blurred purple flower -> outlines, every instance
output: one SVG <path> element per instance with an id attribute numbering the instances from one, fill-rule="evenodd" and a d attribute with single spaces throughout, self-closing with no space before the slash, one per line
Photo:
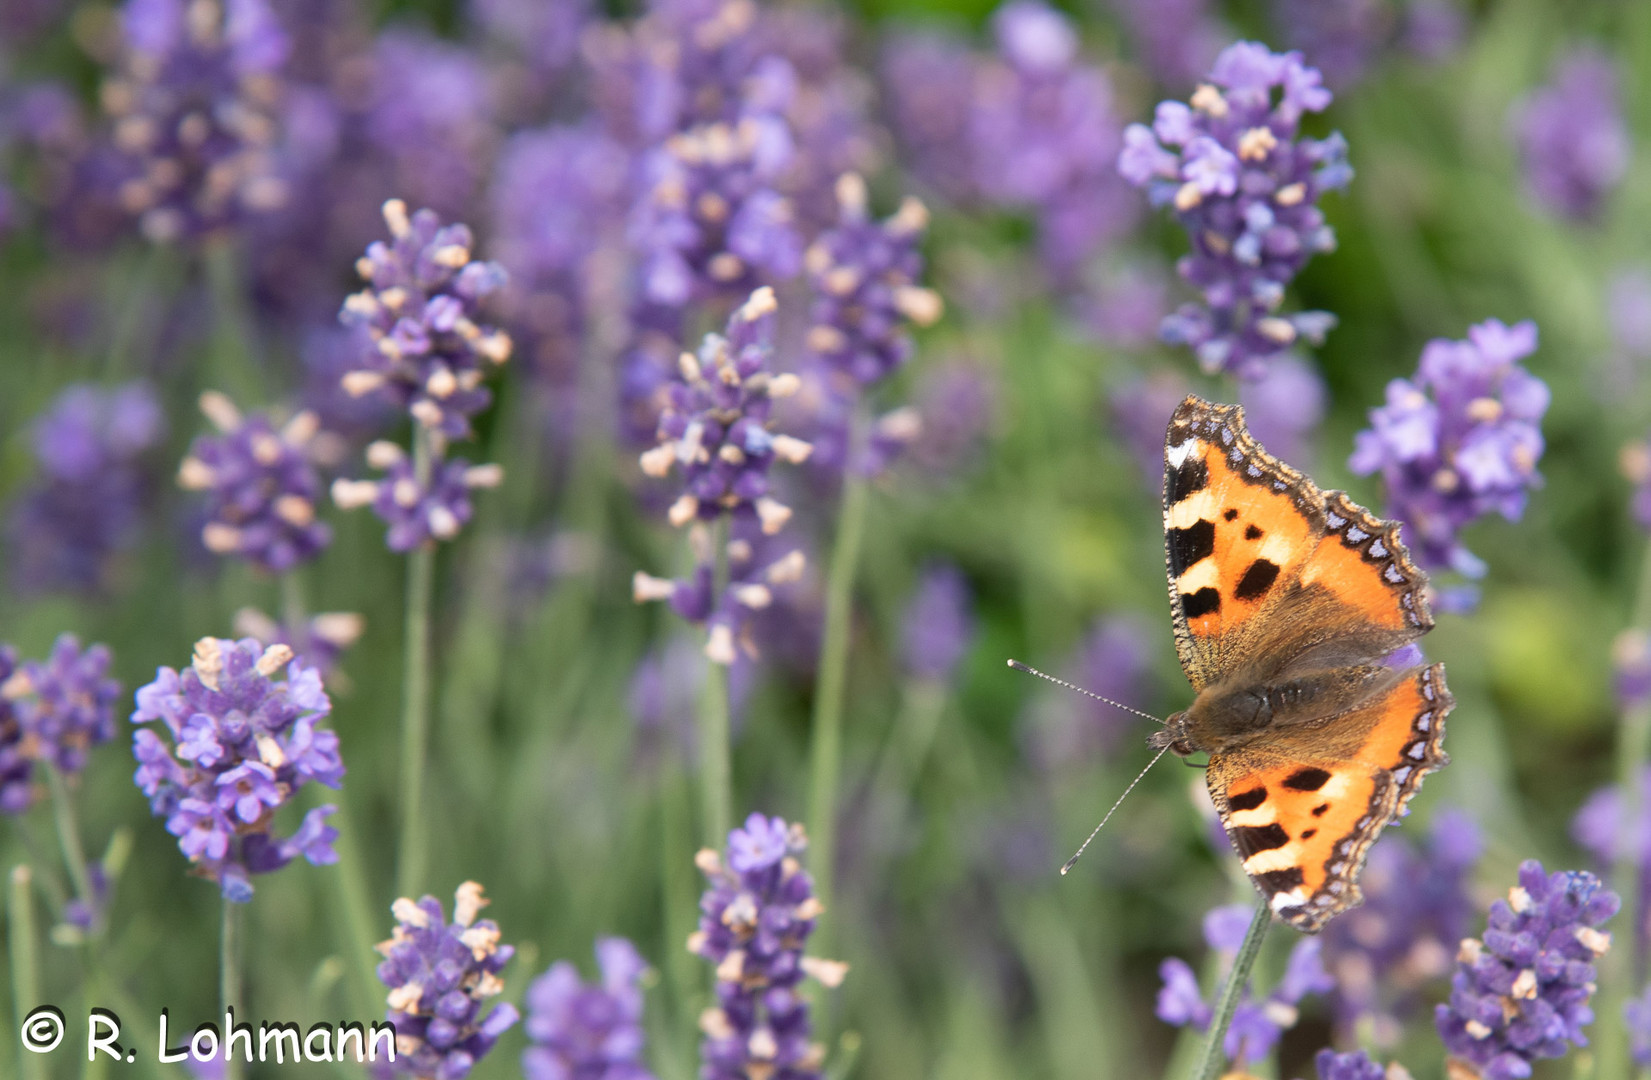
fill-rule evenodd
<path id="1" fill-rule="evenodd" d="M 1621 901 L 1592 874 L 1578 870 L 1547 874 L 1536 860 L 1528 860 L 1519 867 L 1519 884 L 1510 890 L 1508 900 L 1493 903 L 1483 939 L 1465 939 L 1461 944 L 1449 1002 L 1436 1007 L 1436 1028 L 1450 1053 L 1470 1064 L 1483 1080 L 1514 1080 L 1530 1076 L 1533 1060 L 1564 1056 L 1570 1044 L 1587 1045 L 1582 1027 L 1594 1019 L 1588 1004 L 1595 988 L 1595 959 L 1610 947 L 1610 935 L 1596 928 L 1616 913 Z"/>
<path id="2" fill-rule="evenodd" d="M 324 822 L 337 808 L 328 804 L 308 811 L 291 837 L 281 838 L 273 833 L 273 815 L 311 781 L 337 790 L 344 774 L 335 733 L 318 727 L 332 708 L 317 672 L 294 662 L 292 649 L 281 644 L 266 648 L 252 638 L 238 641 L 204 638 L 196 643 L 192 665 L 180 673 L 169 667 L 159 668 L 155 681 L 137 690 L 133 724 L 162 721 L 166 738 L 147 726 L 134 731 L 135 783 L 149 797 L 153 814 L 163 819 L 197 874 L 219 883 L 225 899 L 246 903 L 254 892 L 248 875 L 275 871 L 301 855 L 316 866 L 338 861 L 332 843 L 338 832 Z M 274 679 L 285 668 L 286 680 Z"/>
<path id="3" fill-rule="evenodd" d="M 1295 353 L 1285 353 L 1276 358 L 1254 379 L 1243 381 L 1239 387 L 1239 402 L 1244 408 L 1246 421 L 1253 435 L 1272 455 L 1304 467 L 1309 462 L 1311 441 L 1328 408 L 1328 392 L 1323 379 L 1314 366 Z"/>
<path id="4" fill-rule="evenodd" d="M 1050 770 L 1087 766 L 1107 754 L 1128 731 L 1133 721 L 1129 714 L 1112 705 L 1076 695 L 1064 689 L 1051 689 L 1032 712 L 1028 751 L 1032 759 L 1043 769 Z M 1070 681 L 1091 692 L 1128 705 L 1144 703 L 1153 686 L 1149 649 L 1146 643 L 1153 639 L 1148 627 L 1135 615 L 1107 616 L 1095 622 L 1064 668 Z"/>
<path id="5" fill-rule="evenodd" d="M 1158 266 L 1135 263 L 1122 266 L 1091 277 L 1084 292 L 1072 304 L 1083 329 L 1105 344 L 1126 349 L 1142 349 L 1156 343 L 1161 322 L 1170 309 L 1170 283 L 1164 271 Z"/>
<path id="6" fill-rule="evenodd" d="M 410 217 L 402 200 L 390 199 L 382 209 L 392 240 L 373 242 L 356 266 L 367 287 L 347 299 L 339 315 L 341 322 L 366 331 L 358 369 L 343 376 L 345 391 L 359 396 L 382 395 L 410 413 L 419 423 L 452 439 L 470 435 L 470 418 L 487 406 L 492 396 L 480 385 L 490 368 L 503 364 L 512 353 L 511 338 L 501 330 L 478 322 L 480 301 L 504 285 L 506 273 L 497 263 L 472 260 L 473 235 L 465 224 L 443 225 L 437 213 L 425 208 Z"/>
<path id="7" fill-rule="evenodd" d="M 1651 697 L 1651 636 L 1642 630 L 1631 628 L 1621 632 L 1613 642 L 1612 657 L 1615 692 L 1619 709 L 1626 710 L 1644 705 Z"/>
<path id="8" fill-rule="evenodd" d="M 365 621 L 361 615 L 350 612 L 322 612 L 306 618 L 297 626 L 287 623 L 278 623 L 263 612 L 250 608 L 242 608 L 235 613 L 234 630 L 244 637 L 253 638 L 266 647 L 279 644 L 292 647 L 296 661 L 306 667 L 315 669 L 324 680 L 333 677 L 342 654 L 359 639 L 365 628 Z"/>
<path id="9" fill-rule="evenodd" d="M 921 419 L 921 430 L 908 449 L 913 462 L 928 473 L 943 476 L 957 473 L 975 462 L 992 425 L 994 409 L 998 396 L 994 379 L 983 366 L 962 358 L 928 365 L 921 373 L 913 396 L 916 413 Z"/>
<path id="10" fill-rule="evenodd" d="M 313 413 L 299 412 L 278 430 L 266 414 L 242 415 L 226 395 L 209 391 L 201 396 L 201 410 L 221 434 L 197 438 L 179 470 L 179 483 L 187 489 L 207 492 L 207 522 L 201 534 L 205 548 L 222 555 L 237 555 L 268 573 L 282 573 L 318 555 L 332 539 L 330 527 L 316 519 L 317 502 L 323 492 L 320 480 L 308 456 L 308 447 L 318 430 L 319 421 Z"/>
<path id="11" fill-rule="evenodd" d="M 1342 1031 L 1351 1032 L 1356 1024 L 1367 1024 L 1378 1045 L 1395 1045 L 1404 1023 L 1425 998 L 1430 986 L 1450 973 L 1454 949 L 1467 932 L 1474 909 L 1468 886 L 1482 846 L 1479 830 L 1464 813 L 1446 810 L 1436 814 L 1425 843 L 1418 846 L 1402 835 L 1390 834 L 1374 847 L 1360 879 L 1365 902 L 1333 921 L 1323 933 L 1325 965 L 1337 980 L 1333 1003 Z"/>
<path id="12" fill-rule="evenodd" d="M 1195 83 L 1210 66 L 1223 44 L 1231 35 L 1210 12 L 1207 0 L 1110 0 L 1110 5 L 1122 20 L 1129 36 L 1134 41 L 1136 54 L 1156 82 L 1162 87 L 1176 89 Z"/>
<path id="13" fill-rule="evenodd" d="M 1595 217 L 1608 194 L 1623 180 L 1632 152 L 1629 132 L 1623 117 L 1616 69 L 1610 57 L 1595 48 L 1576 48 L 1557 61 L 1549 84 L 1528 94 L 1511 108 L 1509 123 L 1520 154 L 1526 185 L 1532 197 L 1548 211 L 1575 221 Z"/>
<path id="14" fill-rule="evenodd" d="M 1273 20 L 1289 46 L 1301 52 L 1306 61 L 1322 72 L 1327 83 L 1338 91 L 1343 91 L 1361 80 L 1369 67 L 1396 38 L 1397 13 L 1387 0 L 1272 0 Z"/>
<path id="15" fill-rule="evenodd" d="M 116 74 L 106 79 L 99 95 L 110 121 L 109 196 L 149 240 L 162 243 L 202 238 L 285 205 L 289 193 L 276 158 L 283 84 L 280 76 L 291 42 L 263 0 L 193 0 L 127 0 L 121 16 L 124 46 Z"/>
<path id="16" fill-rule="evenodd" d="M 1272 992 L 1264 999 L 1257 1001 L 1246 986 L 1223 1043 L 1224 1050 L 1236 1070 L 1246 1061 L 1261 1061 L 1274 1049 L 1284 1031 L 1296 1026 L 1300 1001 L 1309 994 L 1325 994 L 1335 987 L 1319 960 L 1321 942 L 1315 938 L 1301 938 L 1292 949 L 1285 972 Z M 1214 1009 L 1202 1000 L 1191 966 L 1176 958 L 1169 958 L 1160 967 L 1162 982 L 1155 1011 L 1160 1020 L 1175 1026 L 1207 1030 Z M 1206 943 L 1229 965 L 1242 943 L 1256 910 L 1248 905 L 1231 905 L 1212 909 L 1203 920 Z"/>
<path id="17" fill-rule="evenodd" d="M 75 774 L 84 769 L 89 748 L 112 740 L 115 734 L 114 703 L 120 692 L 120 683 L 106 676 L 111 661 L 108 647 L 98 644 L 82 649 L 74 634 L 64 633 L 57 638 L 46 661 L 24 661 L 13 678 L 0 686 L 0 696 L 6 698 L 22 729 L 22 749 L 30 758 L 47 762 L 62 773 Z"/>
<path id="18" fill-rule="evenodd" d="M 1363 1049 L 1342 1054 L 1329 1049 L 1322 1049 L 1314 1058 L 1318 1080 L 1386 1080 L 1391 1074 L 1381 1066 L 1370 1059 Z"/>
<path id="19" fill-rule="evenodd" d="M 32 781 L 34 758 L 25 752 L 23 731 L 17 709 L 11 698 L 0 692 L 0 813 L 14 815 L 25 813 L 34 803 L 36 790 Z M 0 644 L 0 687 L 9 686 L 17 672 L 16 650 L 8 644 Z"/>
<path id="20" fill-rule="evenodd" d="M 1162 493 L 1165 472 L 1164 459 L 1165 430 L 1172 413 L 1190 391 L 1190 385 L 1179 376 L 1168 372 L 1157 372 L 1149 376 L 1136 378 L 1111 392 L 1110 410 L 1115 436 L 1136 459 L 1148 488 L 1156 497 Z"/>
<path id="21" fill-rule="evenodd" d="M 879 57 L 879 78 L 888 122 L 901 148 L 901 160 L 918 181 L 953 203 L 963 202 L 975 195 L 971 125 L 980 62 L 965 43 L 937 34 L 900 33 L 887 37 Z"/>
<path id="22" fill-rule="evenodd" d="M 1615 783 L 1595 790 L 1578 810 L 1571 823 L 1571 835 L 1603 871 L 1613 870 L 1620 862 L 1631 862 L 1635 871 L 1636 911 L 1651 911 L 1651 767 L 1641 771 L 1634 819 L 1628 820 L 1621 786 Z M 1635 956 L 1643 958 L 1651 942 L 1648 938 L 1648 927 L 1642 919 L 1633 926 Z"/>
<path id="23" fill-rule="evenodd" d="M 1039 249 L 1046 267 L 1057 282 L 1071 282 L 1090 257 L 1133 225 L 1138 212 L 1114 168 L 1120 149 L 1122 123 L 1115 113 L 1112 88 L 1103 70 L 1080 62 L 1077 34 L 1066 16 L 1039 0 L 1012 0 L 997 10 L 991 22 L 998 50 L 997 62 L 984 65 L 979 75 L 970 132 L 977 186 L 988 200 L 1034 212 L 1039 224 Z"/>
<path id="24" fill-rule="evenodd" d="M 469 7 L 469 15 L 490 37 L 511 48 L 532 71 L 537 84 L 553 84 L 573 67 L 578 58 L 580 39 L 592 21 L 596 6 L 591 0 L 476 0 Z"/>
<path id="25" fill-rule="evenodd" d="M 1632 1060 L 1641 1069 L 1651 1067 L 1651 986 L 1639 997 L 1630 999 L 1623 1004 L 1623 1020 L 1629 1036 Z"/>
<path id="26" fill-rule="evenodd" d="M 949 681 L 970 646 L 974 633 L 971 590 L 963 573 L 952 564 L 932 564 L 925 569 L 902 618 L 902 661 L 906 673 L 915 679 L 943 684 Z"/>
<path id="27" fill-rule="evenodd" d="M 1315 69 L 1304 65 L 1299 53 L 1274 54 L 1256 43 L 1238 42 L 1220 53 L 1208 78 L 1187 103 L 1161 102 L 1152 128 L 1136 123 L 1125 130 L 1116 168 L 1132 184 L 1145 189 L 1153 206 L 1171 207 L 1192 241 L 1192 252 L 1179 262 L 1180 276 L 1203 293 L 1203 305 L 1189 304 L 1165 319 L 1160 332 L 1166 342 L 1190 346 L 1207 372 L 1227 371 L 1254 378 L 1266 364 L 1301 339 L 1317 343 L 1335 322 L 1328 313 L 1311 311 L 1288 316 L 1277 314 L 1287 285 L 1315 253 L 1333 250 L 1335 238 L 1316 203 L 1323 192 L 1345 187 L 1353 174 L 1346 162 L 1346 143 L 1338 133 L 1321 140 L 1296 137 L 1303 114 L 1324 110 L 1332 98 Z"/>
<path id="28" fill-rule="evenodd" d="M 496 1004 L 483 1015 L 484 1004 L 504 991 L 499 974 L 514 954 L 514 946 L 500 944 L 500 930 L 491 919 L 476 919 L 480 909 L 488 904 L 480 885 L 468 880 L 456 890 L 452 924 L 448 923 L 440 902 L 428 894 L 416 903 L 406 897 L 396 900 L 391 909 L 398 922 L 390 939 L 376 946 L 385 959 L 378 965 L 377 976 L 389 988 L 387 1020 L 395 1027 L 397 1051 L 392 1072 L 424 1079 L 461 1080 L 493 1047 L 500 1036 L 521 1018 L 511 1003 Z"/>
<path id="29" fill-rule="evenodd" d="M 487 72 L 474 51 L 409 28 L 392 28 L 380 34 L 370 55 L 371 87 L 364 128 L 370 143 L 392 163 L 388 190 L 406 193 L 414 205 L 430 206 L 445 216 L 465 212 L 488 172 L 499 135 L 490 121 L 492 104 Z"/>
<path id="30" fill-rule="evenodd" d="M 753 813 L 742 827 L 730 832 L 726 857 L 706 848 L 695 859 L 710 884 L 700 901 L 700 926 L 690 938 L 689 950 L 710 962 L 716 970 L 716 1004 L 701 1016 L 701 1080 L 736 1080 L 760 1073 L 781 1080 L 818 1080 L 825 1049 L 813 1041 L 808 1001 L 797 989 L 806 976 L 832 987 L 839 985 L 848 968 L 843 964 L 802 955 L 822 908 L 796 856 L 807 846 L 801 826 Z"/>
<path id="31" fill-rule="evenodd" d="M 503 469 L 495 464 L 473 465 L 462 459 L 439 458 L 429 463 L 429 476 L 421 481 L 416 464 L 397 444 L 379 440 L 367 448 L 367 462 L 386 473 L 381 481 L 335 479 L 331 491 L 334 502 L 344 510 L 368 506 L 387 525 L 386 544 L 393 552 L 404 553 L 425 545 L 454 539 L 474 513 L 470 493 L 473 489 L 497 487 L 503 480 Z"/>
<path id="32" fill-rule="evenodd" d="M 652 1080 L 652 1075 L 642 1058 L 645 1039 L 642 1023 L 643 1000 L 640 981 L 648 969 L 633 945 L 621 937 L 598 938 L 595 948 L 600 974 L 599 983 L 583 984 L 573 963 L 559 960 L 528 986 L 525 1002 L 528 1013 L 523 1027 L 531 1045 L 522 1053 L 522 1069 L 525 1080 Z"/>
<path id="33" fill-rule="evenodd" d="M 1620 268 L 1613 273 L 1607 288 L 1606 320 L 1614 347 L 1631 359 L 1642 362 L 1651 358 L 1651 268 L 1643 264 L 1632 264 Z"/>
<path id="34" fill-rule="evenodd" d="M 164 429 L 162 411 L 148 384 L 136 382 L 106 389 L 90 384 L 74 384 L 63 391 L 32 426 L 32 445 L 40 473 L 12 510 L 11 531 L 14 555 L 12 572 L 19 587 L 27 592 L 62 587 L 93 589 L 107 583 L 112 557 L 134 543 L 144 491 L 143 456 L 159 442 Z"/>
<path id="35" fill-rule="evenodd" d="M 1537 328 L 1529 320 L 1510 327 L 1494 319 L 1470 327 L 1467 341 L 1435 339 L 1425 346 L 1415 380 L 1396 379 L 1387 384 L 1387 405 L 1370 411 L 1371 428 L 1358 433 L 1348 466 L 1359 475 L 1381 472 L 1387 494 L 1388 514 L 1406 523 L 1405 540 L 1426 567 L 1453 569 L 1473 579 L 1484 574 L 1484 564 L 1458 541 L 1458 532 L 1472 520 L 1495 511 L 1511 522 L 1522 516 L 1529 490 L 1541 483 L 1536 467 L 1544 448 L 1540 424 L 1551 398 L 1546 384 L 1518 364 L 1537 348 Z"/>

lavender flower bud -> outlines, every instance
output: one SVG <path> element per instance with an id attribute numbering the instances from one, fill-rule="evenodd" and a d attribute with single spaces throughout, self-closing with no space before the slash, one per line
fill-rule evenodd
<path id="1" fill-rule="evenodd" d="M 359 639 L 366 627 L 362 615 L 350 612 L 325 612 L 316 614 L 295 625 L 285 622 L 279 623 L 264 613 L 253 608 L 242 608 L 234 614 L 234 627 L 238 634 L 258 640 L 263 646 L 284 645 L 292 648 L 296 662 L 314 669 L 325 679 L 332 677 L 342 654 Z"/>
<path id="2" fill-rule="evenodd" d="M 30 758 L 44 761 L 65 774 L 79 773 L 85 767 L 88 750 L 115 737 L 114 702 L 120 693 L 120 683 L 106 677 L 110 662 L 109 648 L 100 644 L 83 649 L 74 634 L 59 635 L 46 662 L 25 661 L 15 675 L 0 684 L 0 694 L 14 710 L 23 733 L 22 750 Z"/>
<path id="3" fill-rule="evenodd" d="M 1535 859 L 1521 864 L 1518 885 L 1492 906 L 1484 938 L 1463 940 L 1448 1004 L 1436 1006 L 1436 1026 L 1448 1050 L 1484 1080 L 1511 1080 L 1529 1076 L 1533 1060 L 1564 1056 L 1570 1044 L 1586 1045 L 1582 1027 L 1594 1018 L 1588 1004 L 1595 987 L 1595 959 L 1609 948 L 1610 936 L 1596 928 L 1617 912 L 1621 901 L 1592 874 L 1577 870 L 1547 874 Z"/>
<path id="4" fill-rule="evenodd" d="M 283 572 L 318 555 L 331 540 L 330 527 L 316 519 L 316 506 L 322 492 L 321 483 L 305 452 L 319 429 L 315 414 L 301 411 L 278 430 L 265 414 L 242 415 L 225 395 L 210 392 L 201 396 L 201 409 L 222 434 L 198 438 L 179 468 L 178 480 L 185 489 L 208 491 L 207 520 L 201 535 L 205 547 L 219 554 L 239 556 L 271 574 Z"/>
<path id="5" fill-rule="evenodd" d="M 1203 305 L 1187 304 L 1162 322 L 1163 340 L 1192 348 L 1206 372 L 1230 371 L 1249 378 L 1299 340 L 1319 341 L 1335 320 L 1325 312 L 1279 315 L 1284 289 L 1314 253 L 1333 250 L 1335 237 L 1316 204 L 1322 192 L 1343 188 L 1351 179 L 1344 140 L 1336 133 L 1323 140 L 1297 138 L 1301 116 L 1327 108 L 1332 97 L 1315 69 L 1304 65 L 1299 53 L 1274 54 L 1261 45 L 1242 41 L 1224 50 L 1188 105 L 1169 100 L 1159 105 L 1153 127 L 1133 123 L 1125 132 L 1117 169 L 1129 182 L 1146 190 L 1153 206 L 1170 206 L 1192 240 L 1192 252 L 1178 265 L 1182 278 L 1203 292 Z"/>
<path id="6" fill-rule="evenodd" d="M 368 462 L 386 473 L 381 481 L 336 479 L 332 487 L 333 501 L 343 509 L 371 506 L 375 514 L 388 525 L 386 542 L 390 550 L 400 553 L 455 538 L 472 516 L 471 489 L 497 487 L 503 480 L 502 468 L 495 464 L 473 465 L 463 459 L 437 459 L 431 463 L 428 481 L 420 481 L 413 461 L 396 445 L 382 440 L 368 446 Z"/>
<path id="7" fill-rule="evenodd" d="M 700 927 L 690 937 L 687 948 L 716 967 L 716 1003 L 701 1016 L 701 1075 L 704 1080 L 739 1080 L 759 1073 L 789 1080 L 818 1080 L 825 1050 L 813 1041 L 809 1004 L 797 989 L 806 976 L 835 987 L 847 973 L 846 965 L 802 955 L 822 908 L 813 893 L 812 882 L 795 857 L 807 845 L 801 826 L 752 813 L 743 826 L 730 832 L 726 854 L 703 849 L 695 860 L 711 884 L 701 899 Z"/>
<path id="8" fill-rule="evenodd" d="M 123 212 L 137 219 L 142 234 L 157 244 L 202 237 L 286 205 L 289 192 L 276 158 L 282 88 L 279 73 L 286 61 L 290 42 L 263 0 L 235 0 L 226 6 L 218 0 L 128 0 L 123 12 L 124 48 L 118 74 L 106 80 L 99 95 L 111 123 L 110 138 L 120 179 L 114 198 Z"/>
<path id="9" fill-rule="evenodd" d="M 23 813 L 33 805 L 36 791 L 32 781 L 34 759 L 24 752 L 23 730 L 14 701 L 5 693 L 4 688 L 11 685 L 17 670 L 16 652 L 12 646 L 0 643 L 0 813 L 15 815 Z"/>
<path id="10" fill-rule="evenodd" d="M 526 997 L 527 1015 L 524 1027 L 531 1046 L 522 1053 L 522 1074 L 529 1080 L 653 1080 L 642 1058 L 645 1039 L 642 1023 L 643 1003 L 641 985 L 648 968 L 632 944 L 624 938 L 599 938 L 595 946 L 601 979 L 591 986 L 582 982 L 572 962 L 559 961 L 529 986 Z"/>
<path id="11" fill-rule="evenodd" d="M 1433 340 L 1424 349 L 1416 379 L 1389 382 L 1386 406 L 1370 411 L 1371 428 L 1358 433 L 1349 467 L 1361 476 L 1380 471 L 1387 490 L 1389 514 L 1406 522 L 1406 541 L 1425 566 L 1452 568 L 1470 577 L 1482 576 L 1485 567 L 1456 539 L 1461 528 L 1481 515 L 1496 512 L 1511 522 L 1522 515 L 1529 489 L 1541 483 L 1536 467 L 1545 446 L 1539 425 L 1551 398 L 1546 384 L 1518 364 L 1537 347 L 1537 328 L 1529 321 L 1509 327 L 1495 319 L 1470 327 L 1468 341 Z"/>
<path id="12" fill-rule="evenodd" d="M 909 197 L 895 213 L 880 223 L 870 219 L 865 182 L 855 174 L 845 174 L 837 183 L 839 217 L 837 225 L 820 236 L 808 250 L 805 262 L 815 297 L 807 340 L 811 353 L 864 386 L 882 380 L 903 364 L 912 350 L 907 325 L 931 326 L 944 311 L 940 295 L 920 284 L 923 266 L 920 246 L 927 224 L 927 212 L 919 201 Z"/>
<path id="13" fill-rule="evenodd" d="M 483 1013 L 484 1004 L 504 991 L 499 974 L 514 954 L 514 946 L 500 944 L 500 931 L 494 921 L 475 917 L 486 904 L 480 884 L 468 880 L 456 890 L 453 922 L 449 924 L 440 902 L 428 894 L 416 903 L 403 897 L 391 906 L 398 923 L 389 939 L 376 947 L 385 958 L 377 967 L 379 980 L 389 987 L 387 1020 L 395 1027 L 397 1052 L 392 1072 L 428 1080 L 461 1080 L 493 1047 L 500 1036 L 520 1019 L 514 1006 L 502 1002 Z"/>
<path id="14" fill-rule="evenodd" d="M 908 674 L 917 679 L 942 684 L 949 681 L 968 648 L 974 633 L 971 591 L 963 573 L 951 564 L 936 564 L 925 569 L 902 621 L 903 662 Z"/>
<path id="15" fill-rule="evenodd" d="M 1314 1058 L 1318 1080 L 1399 1080 L 1400 1075 L 1373 1062 L 1363 1050 L 1341 1054 L 1329 1049 L 1323 1049 Z"/>
<path id="16" fill-rule="evenodd" d="M 363 328 L 366 341 L 358 369 L 343 376 L 344 390 L 355 395 L 382 394 L 410 413 L 416 421 L 453 439 L 470 435 L 470 419 L 492 400 L 481 384 L 488 371 L 508 360 L 513 346 L 507 333 L 478 321 L 480 301 L 503 285 L 506 273 L 497 263 L 473 261 L 471 232 L 464 224 L 444 225 L 433 211 L 421 210 L 409 218 L 405 204 L 392 198 L 382 209 L 392 240 L 372 243 L 356 267 L 369 286 L 346 300 L 339 317 L 345 324 Z"/>
<path id="17" fill-rule="evenodd" d="M 273 816 L 310 781 L 338 789 L 344 774 L 335 733 L 318 727 L 332 709 L 317 672 L 292 660 L 292 650 L 284 645 L 266 647 L 250 638 L 239 641 L 205 638 L 196 643 L 193 663 L 180 673 L 169 667 L 159 668 L 155 681 L 137 690 L 133 724 L 161 721 L 161 731 L 146 727 L 133 732 L 134 781 L 150 800 L 153 815 L 163 818 L 198 875 L 218 882 L 226 899 L 245 903 L 253 894 L 248 875 L 275 871 L 300 855 L 316 866 L 337 861 L 332 844 L 338 833 L 324 822 L 337 808 L 330 805 L 308 811 L 290 837 L 275 835 Z M 286 680 L 274 679 L 285 668 Z"/>

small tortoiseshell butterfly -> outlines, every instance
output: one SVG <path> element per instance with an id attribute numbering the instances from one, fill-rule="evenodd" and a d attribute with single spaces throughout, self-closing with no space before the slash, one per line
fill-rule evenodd
<path id="1" fill-rule="evenodd" d="M 1278 917 L 1309 934 L 1362 899 L 1356 880 L 1369 848 L 1383 827 L 1398 817 L 1426 773 L 1449 762 L 1442 748 L 1445 718 L 1453 704 L 1440 665 L 1402 667 L 1385 660 L 1434 626 L 1425 593 L 1426 578 L 1400 542 L 1398 523 L 1379 520 L 1339 491 L 1321 492 L 1309 478 L 1265 452 L 1245 428 L 1242 409 L 1189 396 L 1175 411 L 1168 427 L 1163 501 L 1169 591 L 1178 659 L 1198 697 L 1151 739 L 1181 756 L 1208 753 L 1208 790 L 1244 867 Z"/>

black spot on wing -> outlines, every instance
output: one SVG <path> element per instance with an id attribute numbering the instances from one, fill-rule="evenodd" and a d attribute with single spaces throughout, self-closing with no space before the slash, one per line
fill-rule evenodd
<path id="1" fill-rule="evenodd" d="M 1180 467 L 1166 470 L 1166 482 L 1165 499 L 1166 505 L 1171 506 L 1206 488 L 1209 482 L 1208 468 L 1203 461 L 1195 458 L 1188 458 Z"/>
<path id="2" fill-rule="evenodd" d="M 1304 881 L 1303 872 L 1298 866 L 1272 871 L 1256 875 L 1255 878 L 1270 895 L 1291 890 L 1300 887 Z"/>
<path id="3" fill-rule="evenodd" d="M 1254 525 L 1248 525 L 1245 531 L 1245 539 L 1252 541 L 1263 537 L 1263 531 Z"/>
<path id="4" fill-rule="evenodd" d="M 1220 594 L 1212 587 L 1204 587 L 1193 593 L 1181 593 L 1180 597 L 1184 616 L 1189 620 L 1196 619 L 1220 610 Z"/>
<path id="5" fill-rule="evenodd" d="M 1267 799 L 1267 789 L 1263 787 L 1258 787 L 1247 791 L 1229 795 L 1227 802 L 1231 811 L 1249 811 L 1259 806 Z"/>
<path id="6" fill-rule="evenodd" d="M 1211 555 L 1214 550 L 1215 528 L 1213 521 L 1199 520 L 1189 527 L 1168 529 L 1166 535 L 1171 573 L 1178 577 L 1189 567 Z"/>
<path id="7" fill-rule="evenodd" d="M 1304 841 L 1310 839 L 1317 834 L 1317 828 L 1310 828 L 1305 830 L 1301 833 L 1299 838 Z"/>
<path id="8" fill-rule="evenodd" d="M 1319 768 L 1305 767 L 1293 773 L 1283 781 L 1285 787 L 1298 791 L 1308 792 L 1317 791 L 1327 783 L 1331 775 L 1328 771 Z"/>
<path id="9" fill-rule="evenodd" d="M 1238 510 L 1234 509 L 1227 509 L 1223 515 L 1224 519 L 1230 522 L 1235 520 L 1239 514 Z"/>
<path id="10" fill-rule="evenodd" d="M 1231 833 L 1236 848 L 1246 858 L 1256 853 L 1280 848 L 1289 843 L 1289 835 L 1281 825 L 1273 823 L 1263 826 L 1237 826 L 1232 828 Z"/>
<path id="11" fill-rule="evenodd" d="M 1322 816 L 1329 808 L 1328 802 L 1317 806 L 1311 811 L 1312 815 L 1316 817 Z"/>
<path id="12" fill-rule="evenodd" d="M 1251 564 L 1239 582 L 1234 593 L 1236 599 L 1248 601 L 1264 595 L 1275 581 L 1281 568 L 1276 564 L 1264 559 L 1258 559 Z"/>

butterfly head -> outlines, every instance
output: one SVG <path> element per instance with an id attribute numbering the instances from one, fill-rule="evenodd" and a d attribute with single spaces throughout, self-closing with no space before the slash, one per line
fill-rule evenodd
<path id="1" fill-rule="evenodd" d="M 1181 757 L 1188 757 L 1197 752 L 1191 738 L 1191 724 L 1188 711 L 1181 711 L 1172 715 L 1166 720 L 1163 728 L 1152 733 L 1148 739 L 1149 747 L 1155 750 L 1167 749 Z"/>

